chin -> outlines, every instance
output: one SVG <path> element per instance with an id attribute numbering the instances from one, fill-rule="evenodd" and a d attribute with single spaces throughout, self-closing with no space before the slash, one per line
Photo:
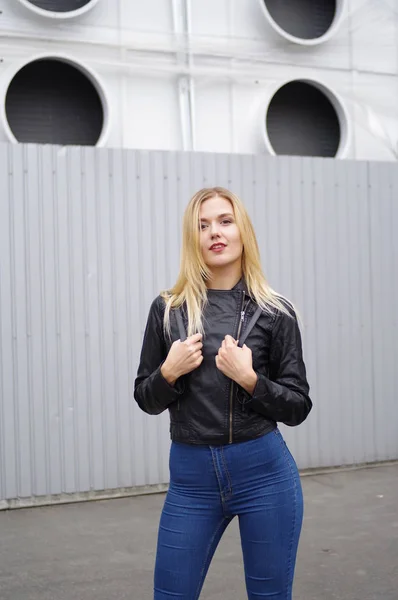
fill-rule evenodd
<path id="1" fill-rule="evenodd" d="M 212 260 L 208 261 L 207 266 L 210 268 L 216 268 L 227 267 L 233 264 L 234 262 L 235 261 L 227 260 L 223 260 L 222 257 L 217 258 L 219 259 L 215 259 L 213 258 Z"/>

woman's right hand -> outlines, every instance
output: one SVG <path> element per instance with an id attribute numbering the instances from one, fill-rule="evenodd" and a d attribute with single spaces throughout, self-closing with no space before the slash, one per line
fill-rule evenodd
<path id="1" fill-rule="evenodd" d="M 163 376 L 170 385 L 174 385 L 175 381 L 180 377 L 194 370 L 199 367 L 203 360 L 202 349 L 202 334 L 196 334 L 189 337 L 183 342 L 179 340 L 175 341 L 172 345 L 166 359 L 161 368 L 161 372 Z"/>

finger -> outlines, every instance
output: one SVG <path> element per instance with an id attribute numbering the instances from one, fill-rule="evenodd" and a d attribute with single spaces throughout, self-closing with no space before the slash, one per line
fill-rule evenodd
<path id="1" fill-rule="evenodd" d="M 195 364 L 197 368 L 203 361 L 203 357 L 201 354 L 196 360 Z"/>
<path id="2" fill-rule="evenodd" d="M 203 335 L 200 333 L 198 333 L 188 337 L 186 341 L 191 344 L 191 343 L 193 344 L 197 342 L 202 341 Z"/>
<path id="3" fill-rule="evenodd" d="M 200 342 L 198 342 L 194 344 L 189 344 L 188 347 L 194 351 L 201 350 L 203 348 L 203 344 Z"/>
<path id="4" fill-rule="evenodd" d="M 235 342 L 234 338 L 231 337 L 233 336 L 227 335 L 224 340 L 226 345 L 226 347 L 232 347 L 236 345 Z"/>
<path id="5" fill-rule="evenodd" d="M 203 347 L 203 346 L 202 342 L 198 341 L 199 342 L 188 342 L 190 341 L 186 342 L 187 347 L 191 348 L 196 349 Z"/>
<path id="6" fill-rule="evenodd" d="M 220 356 L 216 356 L 215 359 L 216 365 L 219 370 L 222 371 L 224 363 L 221 357 Z"/>

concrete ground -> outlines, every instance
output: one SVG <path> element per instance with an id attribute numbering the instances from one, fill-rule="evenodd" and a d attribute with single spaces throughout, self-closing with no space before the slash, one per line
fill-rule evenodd
<path id="1" fill-rule="evenodd" d="M 154 495 L 126 499 L 0 512 L 0 600 L 152 600 L 152 574 L 158 521 L 164 495 Z M 398 464 L 366 469 L 307 476 L 303 478 L 306 512 L 297 565 L 294 595 L 294 600 L 398 600 Z M 242 600 L 246 598 L 237 524 L 234 520 L 222 540 L 212 564 L 200 600 Z"/>

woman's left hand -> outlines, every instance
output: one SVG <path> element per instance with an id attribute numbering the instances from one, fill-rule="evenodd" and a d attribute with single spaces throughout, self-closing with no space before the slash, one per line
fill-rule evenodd
<path id="1" fill-rule="evenodd" d="M 239 343 L 228 334 L 223 341 L 216 357 L 216 366 L 223 374 L 236 382 L 250 393 L 254 390 L 257 380 L 257 376 L 253 369 L 252 362 L 252 350 L 244 344 L 241 349 L 237 344 Z"/>

